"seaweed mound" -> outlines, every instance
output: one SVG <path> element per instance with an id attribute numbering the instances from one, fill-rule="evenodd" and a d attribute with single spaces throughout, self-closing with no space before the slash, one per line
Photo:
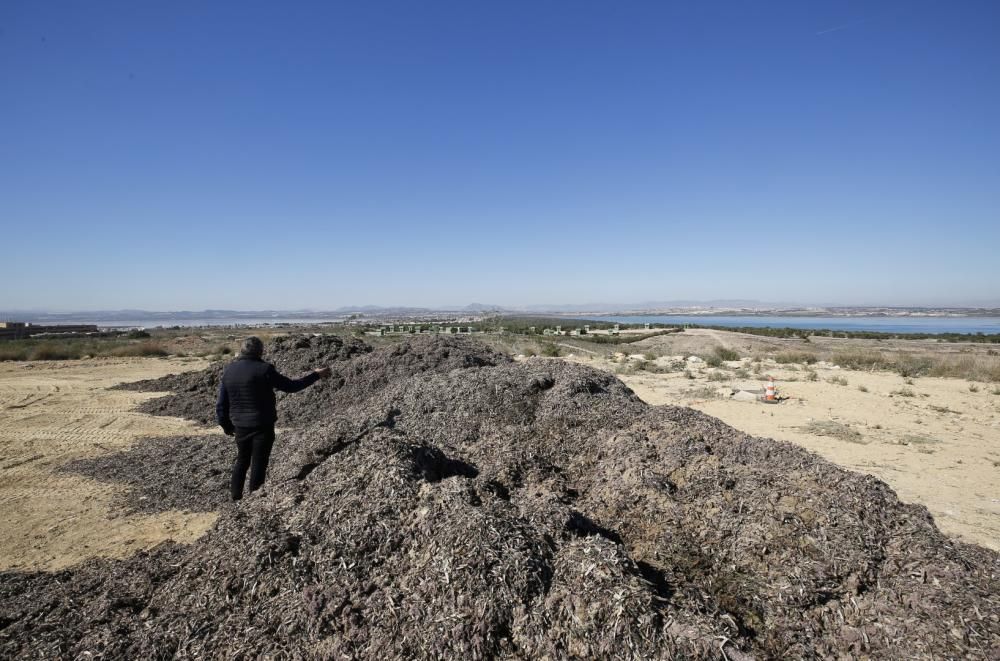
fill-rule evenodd
<path id="1" fill-rule="evenodd" d="M 470 341 L 422 338 L 344 360 L 313 418 L 281 436 L 266 488 L 235 505 L 223 505 L 215 528 L 189 547 L 168 544 L 124 561 L 95 560 L 60 573 L 0 574 L 0 657 L 104 657 L 525 658 L 994 658 L 1000 650 L 1000 558 L 993 551 L 953 541 L 938 532 L 925 508 L 901 503 L 887 485 L 871 477 L 850 473 L 790 444 L 748 436 L 691 409 L 647 406 L 613 376 L 583 366 L 537 359 L 516 363 Z M 126 479 L 131 463 L 126 452 L 113 479 Z M 196 464 L 213 458 L 193 453 L 185 459 Z"/>
<path id="2" fill-rule="evenodd" d="M 119 384 L 118 389 L 146 392 L 171 392 L 171 395 L 150 400 L 140 405 L 138 410 L 155 415 L 183 417 L 208 425 L 215 425 L 215 403 L 218 395 L 220 378 L 227 363 L 218 362 L 203 370 L 169 375 L 159 378 Z M 294 335 L 275 338 L 266 345 L 264 357 L 281 372 L 293 378 L 324 365 L 333 366 L 373 350 L 371 346 L 357 338 L 347 340 L 335 335 Z M 285 412 L 279 419 L 279 426 L 294 424 L 292 412 Z M 323 391 L 326 384 L 317 384 L 312 392 Z M 278 393 L 279 401 L 286 395 Z"/>

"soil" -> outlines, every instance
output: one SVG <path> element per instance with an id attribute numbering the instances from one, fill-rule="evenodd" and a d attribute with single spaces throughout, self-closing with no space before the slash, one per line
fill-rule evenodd
<path id="1" fill-rule="evenodd" d="M 296 423 L 283 433 L 266 487 L 238 504 L 222 504 L 212 530 L 189 546 L 168 544 L 125 560 L 96 559 L 58 573 L 0 573 L 0 656 L 221 657 L 293 656 L 299 658 L 609 658 L 994 658 L 1000 651 L 1000 562 L 996 551 L 951 540 L 939 531 L 924 506 L 903 504 L 884 481 L 845 470 L 791 443 L 750 436 L 691 408 L 649 405 L 611 374 L 583 365 L 537 358 L 516 362 L 481 345 L 456 338 L 419 338 L 334 363 L 339 379 L 311 400 L 288 398 L 282 403 Z M 122 454 L 90 473 L 131 484 L 132 497 L 180 504 L 192 486 L 217 484 L 210 451 L 185 455 L 191 480 L 163 480 L 152 490 L 134 455 Z M 185 411 L 191 391 L 176 398 L 177 413 Z"/>
<path id="2" fill-rule="evenodd" d="M 185 543 L 202 535 L 214 522 L 216 515 L 208 510 L 182 512 L 161 507 L 152 515 L 135 515 L 119 511 L 116 505 L 125 490 L 121 484 L 95 481 L 59 470 L 65 463 L 117 453 L 131 447 L 138 440 L 185 435 L 195 441 L 206 433 L 196 424 L 176 418 L 152 417 L 132 410 L 150 395 L 108 389 L 122 380 L 155 377 L 183 369 L 204 369 L 205 360 L 119 358 L 90 360 L 0 363 L 0 529 L 0 569 L 60 569 L 93 557 L 123 557 L 170 539 Z"/>

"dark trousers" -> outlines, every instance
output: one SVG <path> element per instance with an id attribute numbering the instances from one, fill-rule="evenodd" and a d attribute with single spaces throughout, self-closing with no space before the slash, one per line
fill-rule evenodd
<path id="1" fill-rule="evenodd" d="M 253 427 L 235 427 L 235 440 L 237 448 L 237 458 L 232 467 L 231 484 L 231 496 L 234 501 L 242 499 L 246 475 L 249 468 L 250 474 L 249 491 L 253 492 L 262 486 L 265 480 L 270 455 L 275 438 L 274 424 Z"/>

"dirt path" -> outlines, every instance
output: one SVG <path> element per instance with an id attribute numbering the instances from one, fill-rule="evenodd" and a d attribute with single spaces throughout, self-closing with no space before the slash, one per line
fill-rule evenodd
<path id="1" fill-rule="evenodd" d="M 733 400 L 729 395 L 735 389 L 762 389 L 763 376 L 740 376 L 734 368 L 718 370 L 702 365 L 665 373 L 654 373 L 630 368 L 628 363 L 579 357 L 580 362 L 613 371 L 642 398 L 651 404 L 673 404 L 689 406 L 714 416 L 747 433 L 793 442 L 849 469 L 874 475 L 890 484 L 903 500 L 923 504 L 931 511 L 941 531 L 1000 551 L 1000 395 L 993 384 L 973 384 L 957 379 L 923 377 L 909 380 L 890 372 L 872 372 L 799 365 L 764 364 L 764 372 L 775 376 L 780 393 L 790 399 L 778 405 Z"/>
<path id="2" fill-rule="evenodd" d="M 118 382 L 157 377 L 173 372 L 205 367 L 206 362 L 187 359 L 105 359 L 43 363 L 0 363 L 0 569 L 59 569 L 93 556 L 121 557 L 169 539 L 187 543 L 201 535 L 214 521 L 214 514 L 173 512 L 155 516 L 119 516 L 110 505 L 116 487 L 58 471 L 59 467 L 70 461 L 127 448 L 139 437 L 202 433 L 192 423 L 147 415 L 130 410 L 138 403 L 156 394 L 106 390 Z"/>

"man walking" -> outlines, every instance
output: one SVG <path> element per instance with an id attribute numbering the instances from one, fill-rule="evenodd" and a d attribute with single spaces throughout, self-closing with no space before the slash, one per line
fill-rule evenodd
<path id="1" fill-rule="evenodd" d="M 329 367 L 320 368 L 298 379 L 290 379 L 280 374 L 273 365 L 262 360 L 263 344 L 259 338 L 252 336 L 245 340 L 241 353 L 225 370 L 222 376 L 216 410 L 218 422 L 227 435 L 234 435 L 237 447 L 237 458 L 233 465 L 230 485 L 232 500 L 242 499 L 247 471 L 250 470 L 250 492 L 255 491 L 264 483 L 271 450 L 275 439 L 276 405 L 274 389 L 289 393 L 301 391 L 321 378 L 328 378 L 331 372 Z"/>

